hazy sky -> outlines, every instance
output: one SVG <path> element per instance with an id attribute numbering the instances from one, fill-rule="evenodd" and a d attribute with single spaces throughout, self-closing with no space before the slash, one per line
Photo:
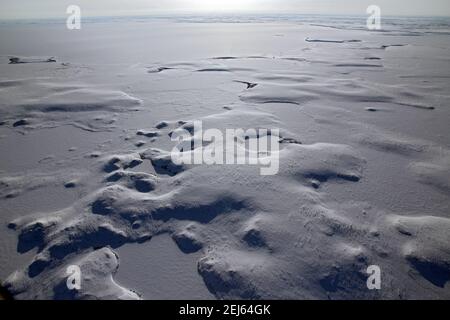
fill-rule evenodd
<path id="1" fill-rule="evenodd" d="M 222 13 L 239 12 L 246 13 L 250 12 L 273 13 L 311 13 L 334 14 L 364 14 L 368 5 L 375 4 L 381 7 L 382 14 L 389 15 L 441 15 L 450 16 L 450 0 L 0 0 L 0 19 L 21 18 L 33 18 L 64 17 L 67 6 L 71 4 L 79 5 L 82 10 L 82 14 L 86 16 L 117 15 L 138 15 L 184 13 L 203 13 L 207 12 Z"/>

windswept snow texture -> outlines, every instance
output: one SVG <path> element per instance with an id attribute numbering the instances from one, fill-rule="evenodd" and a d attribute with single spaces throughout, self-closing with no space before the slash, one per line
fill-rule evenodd
<path id="1" fill-rule="evenodd" d="M 383 33 L 368 31 L 360 20 L 323 18 L 193 18 L 118 20 L 113 23 L 85 23 L 81 31 L 71 32 L 58 23 L 38 26 L 6 24 L 0 25 L 0 235 L 0 280 L 16 299 L 134 299 L 157 298 L 157 291 L 144 285 L 160 287 L 162 298 L 187 298 L 179 288 L 184 282 L 199 290 L 192 297 L 238 299 L 450 299 L 450 33 L 450 22 L 389 20 Z M 234 165 L 181 164 L 173 161 L 170 152 L 177 144 L 170 138 L 181 132 L 193 132 L 196 121 L 201 121 L 204 129 L 269 129 L 267 135 L 242 136 L 240 149 L 246 141 L 260 142 L 269 136 L 277 139 L 280 151 L 267 155 L 266 160 L 279 158 L 279 171 L 273 175 L 260 175 L 261 166 L 244 164 Z M 144 258 L 136 246 L 146 246 L 155 236 L 171 240 L 176 246 L 155 245 L 151 253 L 175 264 L 170 270 L 184 270 L 176 280 L 148 255 Z M 373 264 L 381 268 L 381 290 L 367 289 L 367 268 Z M 81 269 L 81 288 L 72 290 L 67 287 L 67 267 L 75 265 Z M 197 132 L 183 149 L 184 155 L 196 153 Z M 206 151 L 225 141 L 203 142 Z"/>

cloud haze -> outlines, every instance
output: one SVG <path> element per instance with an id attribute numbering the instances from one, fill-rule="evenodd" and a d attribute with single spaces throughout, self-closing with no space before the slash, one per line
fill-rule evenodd
<path id="1" fill-rule="evenodd" d="M 364 14 L 368 5 L 375 4 L 381 7 L 383 15 L 443 15 L 450 16 L 450 4 L 449 0 L 362 0 L 130 0 L 126 1 L 118 0 L 41 0 L 37 1 L 23 0 L 0 0 L 0 19 L 23 18 L 36 18 L 59 17 L 65 16 L 65 10 L 68 5 L 75 4 L 80 6 L 84 15 L 89 16 L 165 14 L 186 13 L 201 13 L 212 12 L 216 13 L 247 12 L 264 13 L 347 14 Z"/>

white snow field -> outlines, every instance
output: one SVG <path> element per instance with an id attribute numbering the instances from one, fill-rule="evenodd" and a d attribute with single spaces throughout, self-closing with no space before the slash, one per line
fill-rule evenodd
<path id="1" fill-rule="evenodd" d="M 119 18 L 84 21 L 81 30 L 67 30 L 64 21 L 1 23 L 0 33 L 0 281 L 18 299 L 442 299 L 450 299 L 450 19 L 385 19 L 382 31 L 367 31 L 364 19 L 302 16 L 242 17 Z M 178 129 L 192 129 L 193 121 L 202 121 L 204 129 L 279 129 L 279 173 L 263 176 L 256 165 L 186 165 L 174 163 L 169 154 L 176 144 L 170 138 Z M 381 290 L 368 290 L 366 269 L 373 264 L 381 268 Z M 75 265 L 81 269 L 81 287 L 73 291 L 67 286 L 67 267 Z"/>

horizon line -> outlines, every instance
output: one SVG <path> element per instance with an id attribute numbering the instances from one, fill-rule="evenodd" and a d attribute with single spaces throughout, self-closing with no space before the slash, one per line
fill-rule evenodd
<path id="1" fill-rule="evenodd" d="M 225 16 L 281 16 L 318 16 L 341 17 L 363 18 L 367 18 L 367 15 L 363 14 L 325 13 L 303 13 L 297 12 L 293 13 L 281 12 L 241 12 L 187 12 L 165 13 L 130 14 L 108 15 L 86 15 L 83 17 L 92 19 L 99 18 L 160 18 L 183 17 L 192 16 L 190 17 L 218 16 L 216 17 Z M 66 19 L 68 16 L 50 16 L 46 17 L 36 17 L 28 18 L 14 17 L 10 18 L 0 17 L 0 22 L 9 21 L 7 22 L 18 21 L 27 21 L 31 22 L 36 21 L 43 21 Z M 433 15 L 389 14 L 383 14 L 383 17 L 392 18 L 450 18 L 450 15 Z"/>

